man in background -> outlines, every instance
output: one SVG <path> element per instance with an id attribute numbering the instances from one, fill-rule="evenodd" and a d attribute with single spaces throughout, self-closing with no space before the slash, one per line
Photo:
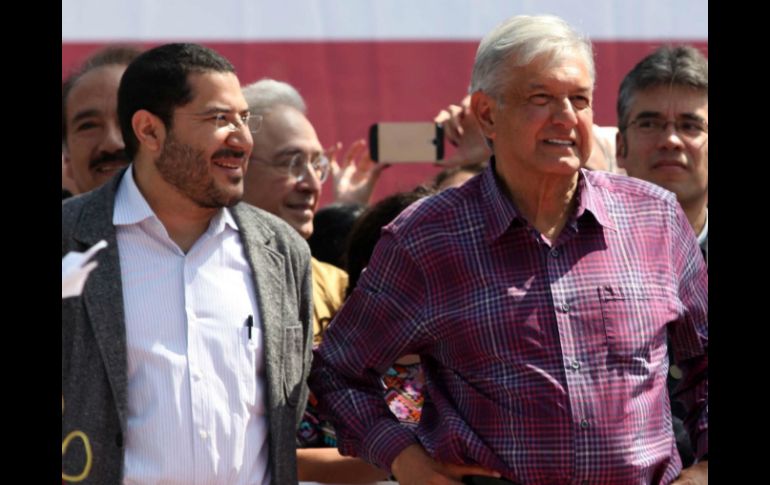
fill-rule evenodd
<path id="1" fill-rule="evenodd" d="M 690 46 L 666 46 L 660 48 L 639 62 L 626 76 L 620 86 L 617 105 L 619 131 L 616 142 L 618 164 L 627 171 L 628 175 L 648 181 L 674 192 L 697 237 L 706 261 L 708 261 L 708 61 L 700 51 Z"/>
<path id="2" fill-rule="evenodd" d="M 119 125 L 117 113 L 117 94 L 120 80 L 128 64 L 138 56 L 140 51 L 132 47 L 107 47 L 97 52 L 87 59 L 80 68 L 65 81 L 62 87 L 62 150 L 63 186 L 75 195 L 89 191 L 103 184 L 129 163 Z"/>
<path id="3" fill-rule="evenodd" d="M 619 131 L 617 135 L 617 160 L 630 176 L 648 181 L 674 192 L 696 236 L 704 259 L 708 264 L 708 60 L 695 48 L 688 46 L 666 46 L 660 48 L 640 61 L 626 76 L 621 84 L 617 104 Z M 670 396 L 673 425 L 679 452 L 685 466 L 692 464 L 695 458 L 693 447 L 685 427 L 686 409 L 676 397 L 676 390 L 683 373 L 672 357 L 667 378 Z"/>

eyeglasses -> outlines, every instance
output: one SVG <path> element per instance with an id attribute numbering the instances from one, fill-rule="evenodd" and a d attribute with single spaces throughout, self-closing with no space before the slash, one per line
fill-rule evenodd
<path id="1" fill-rule="evenodd" d="M 672 124 L 677 132 L 682 136 L 691 139 L 697 138 L 703 134 L 708 134 L 708 122 L 694 119 L 666 120 L 658 118 L 639 118 L 627 124 L 630 127 L 634 127 L 637 132 L 643 135 L 659 135 L 665 131 L 670 123 Z"/>
<path id="2" fill-rule="evenodd" d="M 319 154 L 311 158 L 302 153 L 295 154 L 286 156 L 273 161 L 268 161 L 257 159 L 252 160 L 263 163 L 268 165 L 287 175 L 294 177 L 297 183 L 303 181 L 308 172 L 307 168 L 308 162 L 313 172 L 321 183 L 325 182 L 330 172 L 330 163 L 328 158 L 324 154 Z"/>
<path id="3" fill-rule="evenodd" d="M 249 113 L 233 115 L 224 113 L 218 113 L 212 117 L 217 131 L 225 128 L 230 132 L 238 131 L 241 127 L 246 126 L 252 134 L 256 134 L 261 127 L 263 117 L 260 115 L 252 115 Z"/>
<path id="4" fill-rule="evenodd" d="M 202 122 L 209 122 L 214 124 L 216 131 L 225 130 L 232 133 L 239 130 L 243 127 L 247 127 L 252 134 L 256 134 L 260 129 L 264 118 L 260 115 L 253 115 L 249 113 L 239 113 L 219 112 L 213 113 L 209 112 L 199 113 L 191 113 L 177 110 L 175 113 L 202 118 Z"/>

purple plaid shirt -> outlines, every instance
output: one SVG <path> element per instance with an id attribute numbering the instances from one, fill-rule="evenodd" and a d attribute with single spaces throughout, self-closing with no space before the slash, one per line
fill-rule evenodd
<path id="1" fill-rule="evenodd" d="M 687 423 L 698 458 L 708 452 L 707 273 L 693 232 L 673 194 L 646 182 L 608 173 L 580 171 L 577 209 L 552 246 L 522 218 L 498 186 L 492 167 L 462 186 L 414 204 L 387 227 L 357 288 L 330 326 L 316 355 L 309 383 L 336 424 L 340 450 L 388 468 L 403 448 L 418 441 L 438 462 L 475 463 L 501 472 L 505 478 L 528 484 L 654 484 L 671 482 L 682 467 L 674 440 L 666 381 L 668 366 L 666 335 L 670 335 L 675 359 L 684 372 L 679 396 L 689 410 Z M 382 398 L 379 376 L 400 356 L 411 353 L 422 355 L 427 393 L 419 426 L 414 430 L 399 425 Z"/>

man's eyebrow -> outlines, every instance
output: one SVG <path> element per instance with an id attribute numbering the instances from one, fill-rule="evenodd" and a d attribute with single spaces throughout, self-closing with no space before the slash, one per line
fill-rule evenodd
<path id="1" fill-rule="evenodd" d="M 206 115 L 221 114 L 219 113 L 228 114 L 234 112 L 238 114 L 243 114 L 251 112 L 248 108 L 241 110 L 237 110 L 233 108 L 218 106 L 214 106 L 196 114 L 204 116 Z"/>
<path id="2" fill-rule="evenodd" d="M 635 119 L 640 119 L 655 118 L 664 119 L 665 117 L 661 112 L 653 111 L 643 111 L 638 114 Z M 695 121 L 703 122 L 705 123 L 706 121 L 703 117 L 695 113 L 688 112 L 684 113 L 681 113 L 676 116 L 677 119 L 682 119 L 682 118 Z"/>
<path id="3" fill-rule="evenodd" d="M 273 157 L 276 158 L 284 156 L 293 155 L 303 153 L 301 152 L 303 151 L 298 148 L 294 147 L 288 147 L 273 154 Z"/>
<path id="4" fill-rule="evenodd" d="M 216 107 L 211 107 L 203 111 L 195 113 L 198 115 L 203 116 L 224 113 L 230 113 L 231 111 L 230 109 L 214 106 Z"/>
<path id="5" fill-rule="evenodd" d="M 683 113 L 678 116 L 678 118 L 682 118 L 694 121 L 703 122 L 701 123 L 706 123 L 706 119 L 696 113 L 692 113 L 688 112 L 687 113 Z"/>
<path id="6" fill-rule="evenodd" d="M 75 114 L 75 115 L 71 121 L 73 124 L 81 120 L 101 115 L 100 111 L 96 109 L 88 109 L 79 112 Z"/>
<path id="7" fill-rule="evenodd" d="M 531 83 L 528 85 L 528 89 L 531 90 L 535 90 L 546 89 L 546 85 L 541 83 Z"/>
<path id="8" fill-rule="evenodd" d="M 533 82 L 526 87 L 530 90 L 548 90 L 549 86 L 545 84 L 541 83 Z M 592 87 L 588 86 L 584 86 L 582 87 L 578 87 L 570 93 L 592 93 Z"/>
<path id="9" fill-rule="evenodd" d="M 664 118 L 663 114 L 661 112 L 651 111 L 641 111 L 635 118 L 635 119 L 648 118 Z"/>
<path id="10" fill-rule="evenodd" d="M 279 157 L 306 153 L 301 149 L 297 147 L 287 147 L 273 155 L 273 158 L 277 158 Z M 324 153 L 321 151 L 312 151 L 311 158 L 313 158 Z"/>

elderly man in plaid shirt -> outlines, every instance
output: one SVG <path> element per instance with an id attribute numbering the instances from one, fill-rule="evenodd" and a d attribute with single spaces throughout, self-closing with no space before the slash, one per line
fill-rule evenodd
<path id="1" fill-rule="evenodd" d="M 336 425 L 341 453 L 359 456 L 391 471 L 402 484 L 503 483 L 540 484 L 652 484 L 689 483 L 708 468 L 708 304 L 707 271 L 692 229 L 673 194 L 648 182 L 582 168 L 591 153 L 592 102 L 595 76 L 591 44 L 556 16 L 518 16 L 507 20 L 484 38 L 478 50 L 471 80 L 472 109 L 493 152 L 488 169 L 465 184 L 414 204 L 387 227 L 357 288 L 330 326 L 316 358 L 309 383 Z M 417 430 L 402 428 L 385 406 L 377 378 L 399 355 L 420 354 L 428 393 Z M 669 351 L 684 374 L 677 395 L 683 402 L 697 463 L 684 471 L 675 445 L 666 380 Z"/>

